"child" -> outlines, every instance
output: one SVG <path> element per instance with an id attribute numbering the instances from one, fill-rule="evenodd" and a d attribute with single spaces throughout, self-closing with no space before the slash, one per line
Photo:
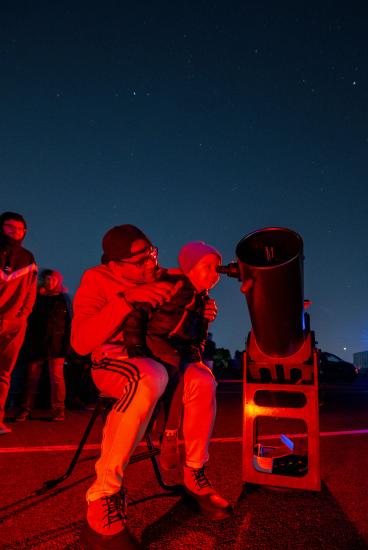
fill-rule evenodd
<path id="1" fill-rule="evenodd" d="M 181 248 L 178 258 L 180 272 L 173 274 L 163 269 L 160 280 L 175 281 L 177 290 L 171 301 L 156 308 L 143 303 L 128 316 L 123 324 L 124 343 L 129 357 L 151 356 L 159 360 L 167 368 L 170 379 L 167 392 L 166 411 L 166 424 L 161 449 L 161 465 L 170 469 L 176 467 L 177 457 L 177 432 L 180 424 L 183 383 L 182 375 L 186 365 L 193 362 L 202 362 L 202 354 L 207 336 L 208 323 L 203 314 L 209 291 L 220 280 L 216 269 L 221 263 L 221 255 L 216 249 L 201 241 L 188 243 Z"/>

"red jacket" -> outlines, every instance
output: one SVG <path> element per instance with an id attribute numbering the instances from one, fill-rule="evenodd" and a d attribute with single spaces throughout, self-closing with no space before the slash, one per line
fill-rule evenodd
<path id="1" fill-rule="evenodd" d="M 100 265 L 87 270 L 83 275 L 73 302 L 73 315 L 71 333 L 71 345 L 79 355 L 85 355 L 93 352 L 93 357 L 97 359 L 104 355 L 121 355 L 123 343 L 122 330 L 122 324 L 127 314 L 132 311 L 132 307 L 127 303 L 122 294 L 126 288 L 135 284 L 114 274 L 107 265 Z"/>
<path id="2" fill-rule="evenodd" d="M 76 293 L 73 303 L 73 315 L 71 331 L 71 345 L 78 354 L 82 355 L 93 354 L 93 359 L 98 360 L 107 355 L 111 357 L 126 353 L 124 338 L 124 322 L 133 309 L 131 305 L 124 299 L 123 293 L 128 287 L 137 286 L 135 282 L 123 278 L 114 274 L 108 265 L 102 264 L 86 271 L 82 277 L 80 285 Z M 179 290 L 178 297 L 171 303 L 160 309 L 156 316 L 155 325 L 155 330 L 158 336 L 162 333 L 166 335 L 175 328 L 175 337 L 180 324 L 175 316 L 173 327 L 169 325 L 173 322 L 171 318 L 176 309 L 179 317 L 184 319 L 187 314 L 185 307 L 187 303 L 187 295 L 181 296 Z M 162 351 L 163 340 L 157 348 Z M 190 294 L 196 294 L 193 288 Z M 191 336 L 187 334 L 186 339 Z M 168 346 L 171 353 L 172 348 Z"/>
<path id="3" fill-rule="evenodd" d="M 0 323 L 17 319 L 26 320 L 31 312 L 36 297 L 37 283 L 37 266 L 34 260 L 32 253 L 20 246 L 13 255 L 11 265 L 7 264 L 6 257 L 7 251 L 5 247 L 0 247 Z"/>

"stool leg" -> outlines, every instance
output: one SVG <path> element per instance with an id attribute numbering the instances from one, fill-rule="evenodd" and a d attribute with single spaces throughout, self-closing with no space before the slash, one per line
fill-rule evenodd
<path id="1" fill-rule="evenodd" d="M 41 494 L 54 487 L 69 477 L 73 471 L 76 464 L 87 440 L 95 422 L 98 417 L 103 411 L 105 408 L 104 398 L 98 398 L 95 408 L 89 421 L 87 426 L 74 455 L 65 473 L 61 476 L 57 478 L 45 481 L 41 489 L 37 490 L 35 494 Z"/>
<path id="2" fill-rule="evenodd" d="M 84 433 L 69 465 L 65 473 L 61 476 L 57 478 L 45 481 L 40 489 L 36 490 L 34 494 L 40 495 L 64 481 L 71 475 L 87 440 L 95 422 L 98 416 L 110 408 L 106 403 L 110 399 L 100 396 L 97 401 L 96 406 L 89 421 Z M 182 486 L 178 484 L 167 485 L 164 481 L 161 472 L 159 464 L 156 457 L 160 454 L 160 449 L 154 446 L 151 435 L 154 424 L 155 416 L 151 421 L 145 433 L 145 439 L 147 447 L 147 451 L 133 455 L 129 462 L 131 464 L 146 459 L 150 458 L 152 462 L 153 468 L 158 482 L 161 488 L 178 494 L 182 493 Z"/>

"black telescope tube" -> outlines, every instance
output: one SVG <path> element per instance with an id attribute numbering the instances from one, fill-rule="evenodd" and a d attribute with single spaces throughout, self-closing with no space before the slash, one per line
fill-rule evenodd
<path id="1" fill-rule="evenodd" d="M 254 337 L 260 350 L 265 354 L 274 358 L 290 356 L 297 352 L 303 344 L 305 337 L 303 326 L 304 305 L 303 286 L 303 241 L 299 234 L 289 229 L 276 227 L 270 227 L 253 232 L 246 236 L 238 243 L 236 250 L 242 283 L 242 290 L 246 297 L 251 320 Z"/>

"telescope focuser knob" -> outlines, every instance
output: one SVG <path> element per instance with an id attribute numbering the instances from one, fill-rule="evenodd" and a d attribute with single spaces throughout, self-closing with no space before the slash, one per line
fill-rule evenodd
<path id="1" fill-rule="evenodd" d="M 227 265 L 222 265 L 217 267 L 217 272 L 221 274 L 225 274 L 230 277 L 238 279 L 240 282 L 240 271 L 239 267 L 238 262 L 234 261 L 232 262 L 231 262 Z"/>

